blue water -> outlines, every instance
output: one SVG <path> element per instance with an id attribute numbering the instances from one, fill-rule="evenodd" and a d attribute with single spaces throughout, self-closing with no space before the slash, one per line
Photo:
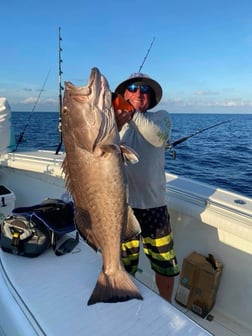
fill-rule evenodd
<path id="1" fill-rule="evenodd" d="M 169 172 L 206 183 L 247 196 L 252 197 L 252 114 L 186 114 L 171 114 L 173 124 L 171 142 L 187 136 L 207 127 L 214 125 L 223 121 L 227 122 L 198 134 L 192 137 L 175 147 L 177 159 L 173 160 L 168 150 L 167 152 L 165 169 Z M 18 150 L 45 149 L 56 150 L 59 142 L 58 125 L 58 113 L 50 112 L 45 113 L 41 112 L 28 113 L 24 112 L 12 112 L 15 135 L 18 139 L 20 133 L 25 130 L 23 140 L 18 147 Z"/>

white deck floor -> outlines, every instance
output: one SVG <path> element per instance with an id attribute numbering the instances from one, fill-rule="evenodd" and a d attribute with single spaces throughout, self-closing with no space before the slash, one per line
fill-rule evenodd
<path id="1" fill-rule="evenodd" d="M 72 335 L 146 335 L 203 336 L 210 334 L 190 320 L 186 316 L 146 287 L 136 281 L 136 283 L 144 297 L 143 301 L 131 300 L 127 302 L 112 304 L 99 303 L 88 307 L 87 302 L 95 284 L 101 267 L 101 255 L 97 254 L 82 241 L 72 253 L 57 258 L 51 250 L 36 258 L 31 259 L 5 253 L 0 250 L 1 263 L 5 276 L 5 280 L 15 299 L 20 305 L 39 335 L 53 335 L 57 336 Z M 20 335 L 26 335 L 20 327 Z"/>

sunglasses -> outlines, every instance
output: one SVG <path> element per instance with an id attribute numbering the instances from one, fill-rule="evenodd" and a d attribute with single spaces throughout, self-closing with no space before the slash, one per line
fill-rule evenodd
<path id="1" fill-rule="evenodd" d="M 140 89 L 140 92 L 143 94 L 149 93 L 150 91 L 150 86 L 146 85 L 130 84 L 131 85 L 127 86 L 127 90 L 130 92 L 134 93 L 137 92 L 138 89 Z"/>

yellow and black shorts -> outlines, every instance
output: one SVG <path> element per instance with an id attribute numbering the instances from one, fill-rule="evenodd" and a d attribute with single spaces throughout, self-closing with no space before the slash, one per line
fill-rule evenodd
<path id="1" fill-rule="evenodd" d="M 179 270 L 174 249 L 173 237 L 170 224 L 170 217 L 166 206 L 148 209 L 133 209 L 135 215 L 138 220 L 141 227 L 141 235 L 138 236 L 128 241 L 122 243 L 122 261 L 127 271 L 128 272 L 133 275 L 136 273 L 138 267 L 140 247 L 140 240 L 142 240 L 144 252 L 149 259 L 151 264 L 151 268 L 157 273 L 168 276 L 175 276 L 179 274 Z"/>

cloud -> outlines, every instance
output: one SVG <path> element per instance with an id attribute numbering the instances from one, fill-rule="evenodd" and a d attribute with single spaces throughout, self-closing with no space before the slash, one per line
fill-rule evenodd
<path id="1" fill-rule="evenodd" d="M 252 111 L 252 100 L 247 100 L 240 98 L 232 98 L 212 99 L 205 97 L 203 100 L 203 97 L 198 99 L 194 97 L 188 98 L 173 98 L 163 99 L 160 104 L 160 107 L 166 109 L 171 112 L 213 112 L 211 113 L 218 112 L 239 112 L 237 113 L 243 112 L 247 113 Z"/>
<path id="2" fill-rule="evenodd" d="M 210 90 L 199 90 L 197 91 L 196 91 L 192 94 L 200 96 L 205 96 L 212 95 L 210 96 L 214 95 L 218 95 L 221 93 L 216 91 Z"/>
<path id="3" fill-rule="evenodd" d="M 45 104 L 53 104 L 51 105 L 55 104 L 54 105 L 59 103 L 58 99 L 52 98 L 48 98 L 46 99 L 45 99 L 40 103 Z"/>
<path id="4" fill-rule="evenodd" d="M 252 105 L 252 101 L 245 101 L 241 99 L 229 99 L 231 100 L 227 100 L 223 102 L 223 106 L 228 107 L 251 107 Z"/>
<path id="5" fill-rule="evenodd" d="M 37 101 L 37 97 L 28 97 L 20 101 L 20 104 L 25 104 L 23 105 L 28 104 L 35 103 Z"/>
<path id="6" fill-rule="evenodd" d="M 39 105 L 54 104 L 52 105 L 58 104 L 58 100 L 55 98 L 41 98 L 38 103 Z M 20 101 L 20 104 L 26 105 L 33 104 L 37 102 L 38 97 L 28 97 Z"/>

